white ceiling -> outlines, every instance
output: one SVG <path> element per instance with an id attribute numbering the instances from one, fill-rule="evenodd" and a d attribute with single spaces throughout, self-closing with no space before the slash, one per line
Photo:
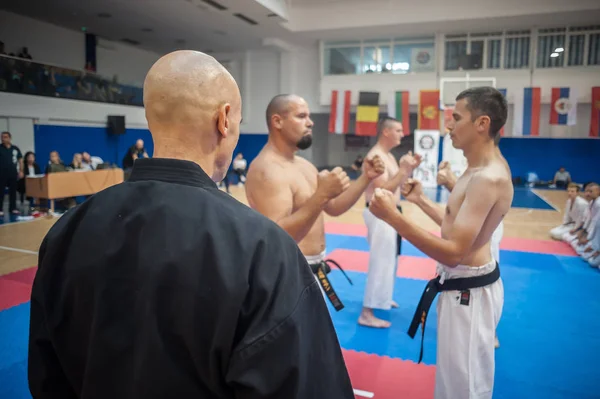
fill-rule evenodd
<path id="1" fill-rule="evenodd" d="M 565 7 L 564 0 L 502 0 L 512 4 L 523 1 L 538 14 L 521 16 L 516 15 L 499 17 L 485 13 L 486 7 L 481 4 L 482 16 L 467 18 L 461 7 L 473 0 L 454 0 L 455 8 L 441 9 L 448 6 L 447 0 L 430 0 L 425 4 L 402 0 L 213 0 L 228 9 L 219 10 L 207 4 L 207 0 L 0 0 L 0 8 L 75 30 L 86 27 L 88 32 L 113 41 L 128 39 L 139 42 L 138 47 L 161 54 L 180 48 L 194 49 L 207 52 L 226 53 L 261 47 L 265 38 L 276 39 L 293 44 L 309 44 L 319 40 L 345 40 L 426 35 L 438 32 L 468 32 L 528 28 L 534 26 L 555 26 L 596 24 L 600 23 L 600 0 L 570 0 L 571 7 Z M 290 22 L 274 16 L 268 7 L 269 2 L 289 10 Z M 427 19 L 428 11 L 437 1 L 442 17 Z M 238 12 L 256 21 L 258 25 L 252 25 L 234 16 Z M 426 15 L 419 23 L 410 17 L 406 7 L 415 15 Z M 365 10 L 366 5 L 371 13 L 368 20 Z M 360 27 L 353 26 L 353 22 L 364 25 Z"/>

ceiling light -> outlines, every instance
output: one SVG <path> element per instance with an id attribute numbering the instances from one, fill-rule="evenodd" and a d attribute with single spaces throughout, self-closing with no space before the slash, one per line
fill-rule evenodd
<path id="1" fill-rule="evenodd" d="M 555 58 L 559 56 L 559 54 L 555 52 L 550 55 L 551 58 Z"/>
<path id="2" fill-rule="evenodd" d="M 564 52 L 564 48 L 560 47 L 557 48 L 553 51 L 556 53 Z"/>

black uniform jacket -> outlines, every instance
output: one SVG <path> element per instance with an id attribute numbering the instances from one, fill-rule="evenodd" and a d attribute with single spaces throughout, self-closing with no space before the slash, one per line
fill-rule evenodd
<path id="1" fill-rule="evenodd" d="M 185 161 L 160 159 L 138 159 L 128 181 L 98 193 L 60 218 L 47 234 L 40 248 L 39 267 L 32 290 L 29 353 L 29 386 L 34 398 L 71 399 L 148 399 L 159 398 L 190 399 L 209 398 L 354 399 L 353 392 L 334 328 L 319 286 L 293 239 L 274 223 L 220 190 L 197 164 Z"/>

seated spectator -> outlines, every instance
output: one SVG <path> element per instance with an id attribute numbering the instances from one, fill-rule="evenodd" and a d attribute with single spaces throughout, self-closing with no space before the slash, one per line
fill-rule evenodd
<path id="1" fill-rule="evenodd" d="M 351 167 L 354 171 L 358 171 L 357 172 L 361 170 L 364 159 L 363 159 L 362 155 L 358 155 Z"/>
<path id="2" fill-rule="evenodd" d="M 32 58 L 30 54 L 28 53 L 28 49 L 27 47 L 23 47 L 21 52 L 19 53 L 18 57 L 20 58 L 27 59 L 31 60 Z"/>
<path id="3" fill-rule="evenodd" d="M 25 182 L 27 176 L 33 176 L 41 174 L 41 170 L 39 166 L 35 160 L 35 155 L 31 150 L 25 154 L 24 159 L 24 163 L 23 178 L 20 179 L 18 183 L 18 190 L 20 197 L 21 203 L 24 203 L 25 196 L 26 190 L 26 186 Z M 31 202 L 34 198 L 29 197 L 26 199 L 30 202 L 30 206 L 34 206 Z"/>
<path id="4" fill-rule="evenodd" d="M 99 157 L 95 156 L 91 156 L 88 152 L 84 151 L 82 154 L 82 165 L 84 169 L 95 170 L 97 169 L 98 165 L 104 163 L 103 159 Z"/>
<path id="5" fill-rule="evenodd" d="M 69 166 L 70 169 L 75 170 L 82 170 L 84 169 L 82 163 L 82 154 L 78 153 L 75 153 L 73 157 L 72 163 Z"/>
<path id="6" fill-rule="evenodd" d="M 130 147 L 128 151 L 123 159 L 123 168 L 127 170 L 132 168 L 134 163 L 136 159 L 141 158 L 149 158 L 149 157 L 144 147 L 144 141 L 139 138 L 134 146 Z"/>
<path id="7" fill-rule="evenodd" d="M 62 161 L 58 152 L 53 150 L 50 154 L 50 160 L 46 168 L 45 172 L 46 174 L 60 172 L 66 172 L 67 168 Z"/>
<path id="8" fill-rule="evenodd" d="M 570 173 L 566 171 L 564 167 L 561 167 L 556 173 L 553 180 L 553 186 L 557 187 L 558 188 L 564 188 L 568 186 L 571 182 L 571 178 Z"/>
<path id="9" fill-rule="evenodd" d="M 586 188 L 586 197 L 590 200 L 589 204 L 586 208 L 583 224 L 577 228 L 574 234 L 571 234 L 571 230 L 566 236 L 567 240 L 576 252 L 581 255 L 587 248 L 589 243 L 589 238 L 593 236 L 596 220 L 600 215 L 600 186 L 595 183 L 591 183 Z"/>
<path id="10" fill-rule="evenodd" d="M 235 172 L 238 177 L 238 182 L 243 184 L 246 180 L 246 176 L 247 162 L 243 157 L 243 153 L 238 153 L 233 162 L 233 168 L 234 174 Z"/>
<path id="11" fill-rule="evenodd" d="M 600 268 L 600 218 L 597 219 L 596 224 L 594 231 L 595 231 L 594 236 L 591 241 L 591 245 L 592 251 L 590 251 L 582 257 L 593 267 Z"/>
<path id="12" fill-rule="evenodd" d="M 571 183 L 568 187 L 568 197 L 564 211 L 563 223 L 561 225 L 554 228 L 550 231 L 550 236 L 556 240 L 562 240 L 564 235 L 578 225 L 582 224 L 586 207 L 587 207 L 588 203 L 584 198 L 579 195 L 580 190 L 578 185 Z"/>
<path id="13" fill-rule="evenodd" d="M 0 41 L 0 55 L 6 55 L 5 50 L 5 46 L 4 42 Z"/>
<path id="14" fill-rule="evenodd" d="M 570 230 L 563 235 L 563 240 L 573 246 L 573 242 L 578 241 L 586 225 L 589 224 L 590 220 L 591 211 L 594 206 L 594 201 L 598 196 L 594 197 L 596 194 L 596 190 L 598 190 L 598 185 L 595 183 L 590 183 L 585 186 L 585 189 L 583 195 L 588 204 L 585 208 L 582 220 L 578 223 Z"/>

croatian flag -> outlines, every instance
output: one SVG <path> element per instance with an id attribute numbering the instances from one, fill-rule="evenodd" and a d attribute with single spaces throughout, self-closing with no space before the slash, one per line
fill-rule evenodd
<path id="1" fill-rule="evenodd" d="M 523 95 L 515 94 L 514 109 L 513 132 L 513 136 L 539 136 L 540 115 L 541 97 L 541 90 L 538 86 L 531 88 L 524 88 Z"/>
<path id="2" fill-rule="evenodd" d="M 329 126 L 329 133 L 343 134 L 348 133 L 349 129 L 351 94 L 351 90 L 345 90 L 343 96 L 340 96 L 338 90 L 332 90 Z"/>
<path id="3" fill-rule="evenodd" d="M 577 99 L 574 90 L 567 87 L 560 88 L 552 88 L 550 119 L 550 125 L 567 125 L 572 126 L 576 124 L 576 117 Z"/>

